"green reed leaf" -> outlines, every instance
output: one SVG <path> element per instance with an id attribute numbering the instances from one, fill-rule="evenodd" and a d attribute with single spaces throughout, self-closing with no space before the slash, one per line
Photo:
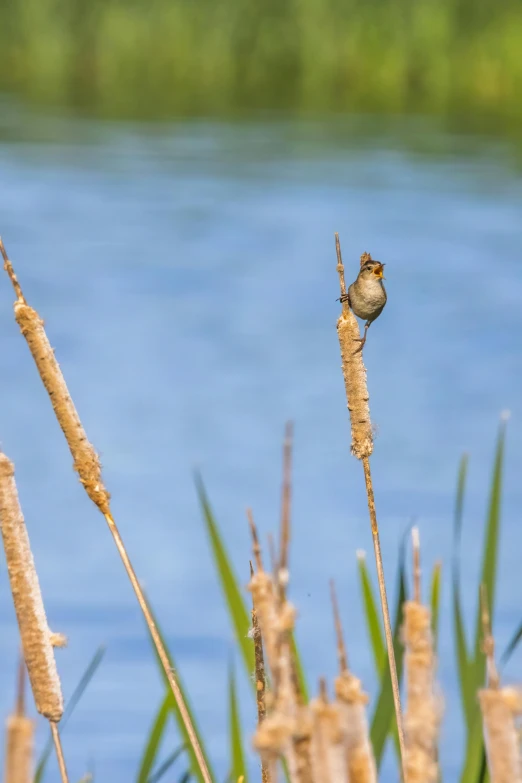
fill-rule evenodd
<path id="1" fill-rule="evenodd" d="M 468 468 L 468 455 L 463 455 L 460 462 L 458 474 L 457 489 L 454 517 L 454 534 L 452 566 L 453 575 L 452 586 L 453 620 L 460 691 L 463 711 L 467 727 L 469 732 L 471 728 L 476 704 L 471 675 L 471 663 L 467 645 L 460 593 L 460 546 L 463 518 L 464 499 Z"/>
<path id="2" fill-rule="evenodd" d="M 60 724 L 60 731 L 62 732 L 86 689 L 92 679 L 102 660 L 105 653 L 105 646 L 101 645 L 98 649 L 88 665 L 65 708 Z M 53 750 L 54 745 L 51 733 L 50 734 L 36 767 L 33 783 L 41 783 L 43 778 L 48 760 Z"/>
<path id="3" fill-rule="evenodd" d="M 160 675 L 165 685 L 166 695 L 180 735 L 186 748 L 187 753 L 190 759 L 190 768 L 194 776 L 200 783 L 204 782 L 195 754 L 192 748 L 186 727 L 169 685 L 166 674 L 149 631 L 149 636 L 154 653 Z M 175 672 L 175 677 L 182 696 L 209 772 L 212 779 L 216 779 L 211 767 L 205 746 L 191 707 L 187 692 L 182 683 L 180 675 L 173 658 L 172 654 L 167 645 L 160 626 L 147 598 L 144 596 L 158 633 L 167 653 L 170 669 Z"/>
<path id="4" fill-rule="evenodd" d="M 485 542 L 483 552 L 480 584 L 485 586 L 490 617 L 493 625 L 499 537 L 500 531 L 502 480 L 506 424 L 502 421 L 499 430 L 491 486 Z M 474 660 L 474 688 L 482 687 L 484 683 L 486 661 L 481 648 L 482 636 L 481 607 L 478 603 L 475 627 Z"/>
<path id="5" fill-rule="evenodd" d="M 371 580 L 366 560 L 366 556 L 364 552 L 358 552 L 357 557 L 359 577 L 363 600 L 365 619 L 373 653 L 375 668 L 380 679 L 383 673 L 383 667 L 387 665 L 387 657 L 385 640 L 382 625 L 380 610 L 377 598 Z"/>
<path id="6" fill-rule="evenodd" d="M 244 747 L 238 703 L 234 670 L 231 663 L 229 671 L 229 729 L 230 747 L 231 779 L 234 783 L 238 780 L 240 776 L 244 775 L 244 783 L 248 783 L 247 767 L 245 759 Z"/>
<path id="7" fill-rule="evenodd" d="M 385 654 L 385 665 L 381 672 L 378 672 L 380 679 L 380 688 L 371 723 L 370 736 L 378 769 L 381 763 L 387 739 L 391 731 L 394 738 L 394 744 L 400 759 L 400 752 L 394 706 L 392 686 L 387 654 Z M 407 590 L 405 568 L 406 535 L 402 538 L 399 553 L 396 599 L 393 626 L 393 643 L 399 684 L 401 683 L 403 666 L 403 647 L 400 637 L 400 631 L 402 623 L 402 607 L 407 598 Z"/>
<path id="8" fill-rule="evenodd" d="M 146 783 L 158 783 L 161 779 L 172 766 L 185 749 L 185 745 L 180 745 L 177 749 L 170 754 L 167 758 L 160 766 L 150 777 Z"/>
<path id="9" fill-rule="evenodd" d="M 251 625 L 250 616 L 237 578 L 234 571 L 209 503 L 201 477 L 197 474 L 196 479 L 197 493 L 202 510 L 208 536 L 210 541 L 214 562 L 224 595 L 238 645 L 240 649 L 246 670 L 250 679 L 254 670 L 255 664 L 253 642 L 248 636 Z"/>
<path id="10" fill-rule="evenodd" d="M 433 637 L 433 649 L 435 653 L 437 652 L 440 608 L 441 578 L 442 564 L 438 561 L 434 566 L 431 579 L 430 592 L 431 626 Z"/>
<path id="11" fill-rule="evenodd" d="M 137 783 L 147 783 L 152 772 L 161 743 L 171 711 L 171 701 L 168 694 L 164 698 L 152 725 L 142 756 L 137 777 Z"/>

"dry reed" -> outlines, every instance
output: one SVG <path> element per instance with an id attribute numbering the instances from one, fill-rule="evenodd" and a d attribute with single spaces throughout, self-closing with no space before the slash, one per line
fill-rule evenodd
<path id="1" fill-rule="evenodd" d="M 266 705 L 265 701 L 266 687 L 266 678 L 262 638 L 261 630 L 259 624 L 254 601 L 253 600 L 251 613 L 252 625 L 251 634 L 254 644 L 256 699 L 258 722 L 258 728 L 266 717 Z M 262 783 L 270 783 L 270 773 L 268 765 L 262 759 L 261 764 L 261 775 Z M 249 521 L 256 537 L 254 525 L 250 510 L 248 510 Z M 252 563 L 250 563 L 250 574 L 251 580 L 254 575 Z M 260 558 L 260 553 L 258 550 L 258 558 Z"/>
<path id="2" fill-rule="evenodd" d="M 193 752 L 205 783 L 211 783 L 211 777 L 201 748 L 180 689 L 171 668 L 167 652 L 155 625 L 154 620 L 125 548 L 123 541 L 110 511 L 110 496 L 103 483 L 99 458 L 94 448 L 89 442 L 69 392 L 63 375 L 46 334 L 43 323 L 38 313 L 27 304 L 10 260 L 0 237 L 0 248 L 4 261 L 4 268 L 10 279 L 17 297 L 14 307 L 15 318 L 28 345 L 45 388 L 49 395 L 58 422 L 64 434 L 73 458 L 73 464 L 88 495 L 104 516 L 108 525 L 143 614 L 170 687 L 184 723 Z"/>
<path id="3" fill-rule="evenodd" d="M 405 761 L 406 783 L 436 783 L 439 778 L 438 749 L 438 737 L 442 711 L 441 699 L 435 680 L 436 661 L 433 646 L 430 609 L 422 604 L 421 597 L 420 542 L 417 527 L 412 529 L 414 576 L 414 600 L 405 602 L 403 634 L 405 646 L 405 666 L 407 703 L 404 719 L 406 754 Z"/>
<path id="4" fill-rule="evenodd" d="M 366 708 L 368 701 L 368 696 L 363 692 L 360 680 L 349 671 L 348 658 L 344 641 L 340 616 L 334 584 L 332 581 L 331 586 L 331 596 L 337 642 L 337 649 L 340 673 L 335 682 L 336 701 L 340 710 L 342 730 L 344 735 L 347 767 L 347 778 L 350 783 L 377 783 L 377 769 L 370 740 Z"/>
<path id="5" fill-rule="evenodd" d="M 8 717 L 6 726 L 5 769 L 4 777 L 5 783 L 31 783 L 32 779 L 33 754 L 34 746 L 34 721 L 25 716 L 25 664 L 22 654 L 20 657 L 16 706 L 15 712 Z"/>
<path id="6" fill-rule="evenodd" d="M 310 703 L 310 707 L 313 717 L 312 752 L 311 756 L 314 781 L 318 782 L 324 780 L 330 783 L 346 783 L 347 767 L 345 740 L 342 724 L 341 710 L 338 704 L 329 703 L 325 679 L 321 679 L 319 686 L 319 697 Z"/>
<path id="7" fill-rule="evenodd" d="M 14 605 L 19 627 L 22 646 L 37 710 L 48 719 L 55 722 L 60 720 L 63 712 L 63 698 L 44 606 L 28 535 L 18 497 L 14 476 L 14 466 L 4 453 L 0 453 L 0 523 Z"/>
<path id="8" fill-rule="evenodd" d="M 494 638 L 491 631 L 488 605 L 484 585 L 481 589 L 482 624 L 483 628 L 483 650 L 486 656 L 488 686 L 480 691 L 478 695 L 483 719 L 486 750 L 491 783 L 522 783 L 522 764 L 519 734 L 517 728 L 517 721 L 522 715 L 522 690 L 510 687 L 500 687 L 500 680 L 494 659 Z"/>
<path id="9" fill-rule="evenodd" d="M 342 361 L 342 367 L 348 407 L 350 415 L 352 439 L 351 449 L 354 456 L 362 460 L 374 549 L 390 671 L 401 756 L 402 774 L 405 779 L 404 761 L 405 757 L 404 735 L 399 688 L 385 580 L 369 458 L 373 450 L 373 435 L 369 409 L 369 396 L 367 388 L 366 373 L 361 351 L 357 351 L 356 347 L 360 337 L 359 328 L 355 316 L 345 300 L 337 325 Z M 339 237 L 336 232 L 335 236 L 337 259 L 337 268 L 340 283 L 341 297 L 346 293 L 346 286 Z"/>

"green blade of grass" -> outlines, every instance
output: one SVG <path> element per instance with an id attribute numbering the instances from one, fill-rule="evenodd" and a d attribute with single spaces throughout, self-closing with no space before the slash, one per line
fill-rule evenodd
<path id="1" fill-rule="evenodd" d="M 232 624 L 234 628 L 237 641 L 249 678 L 253 672 L 255 665 L 253 642 L 248 636 L 250 628 L 250 617 L 237 579 L 234 572 L 209 503 L 201 477 L 196 474 L 196 484 L 198 496 L 211 546 L 214 561 L 226 602 Z"/>
<path id="2" fill-rule="evenodd" d="M 453 620 L 457 662 L 462 706 L 468 732 L 470 731 L 473 723 L 474 710 L 476 706 L 475 697 L 472 685 L 471 670 L 472 664 L 469 657 L 460 597 L 460 546 L 463 517 L 464 498 L 466 485 L 468 466 L 468 457 L 465 453 L 462 458 L 459 467 L 454 518 L 453 569 L 452 590 Z"/>
<path id="3" fill-rule="evenodd" d="M 392 732 L 397 753 L 400 759 L 400 751 L 394 705 L 391 679 L 386 653 L 385 658 L 385 666 L 380 675 L 380 689 L 371 723 L 370 736 L 378 769 L 381 763 L 388 735 Z M 403 659 L 403 647 L 400 637 L 400 631 L 402 623 L 402 610 L 403 604 L 407 599 L 407 593 L 405 569 L 405 548 L 406 536 L 402 540 L 399 553 L 398 574 L 398 587 L 394 614 L 393 633 L 393 643 L 396 661 L 398 679 L 400 684 L 402 679 Z"/>
<path id="4" fill-rule="evenodd" d="M 431 626 L 433 637 L 433 649 L 436 654 L 437 651 L 439 622 L 440 604 L 441 576 L 442 564 L 438 561 L 434 566 L 432 574 L 430 589 Z"/>
<path id="5" fill-rule="evenodd" d="M 168 694 L 166 695 L 159 709 L 152 726 L 143 753 L 139 768 L 137 779 L 137 783 L 147 783 L 153 768 L 166 727 L 168 718 L 170 714 L 172 699 L 169 699 L 170 689 Z"/>
<path id="6" fill-rule="evenodd" d="M 105 646 L 101 645 L 98 649 L 88 665 L 65 708 L 60 724 L 60 730 L 63 731 L 68 721 L 99 666 L 105 653 Z M 34 776 L 33 783 L 41 783 L 44 775 L 48 759 L 52 752 L 54 747 L 52 735 L 50 735 L 38 762 Z"/>
<path id="7" fill-rule="evenodd" d="M 385 642 L 382 627 L 380 611 L 370 577 L 366 560 L 365 552 L 357 552 L 358 569 L 363 600 L 365 617 L 368 633 L 370 638 L 376 672 L 380 679 L 383 673 L 383 667 L 387 665 L 387 656 Z"/>
<path id="8" fill-rule="evenodd" d="M 461 779 L 461 783 L 486 783 L 489 779 L 487 768 L 485 751 L 483 739 L 482 722 L 480 719 L 473 727 L 471 737 L 467 744 L 466 762 Z M 500 666 L 506 665 L 522 638 L 522 623 L 515 632 L 505 649 L 500 660 Z"/>
<path id="9" fill-rule="evenodd" d="M 198 496 L 202 510 L 207 532 L 211 545 L 214 562 L 226 601 L 229 614 L 241 652 L 247 675 L 255 693 L 255 682 L 251 679 L 255 666 L 253 642 L 248 636 L 251 624 L 249 611 L 233 569 L 216 521 L 211 509 L 201 477 L 196 474 L 196 484 Z M 296 664 L 296 670 L 302 696 L 305 703 L 309 700 L 308 690 L 304 670 L 295 639 L 292 633 L 291 645 Z"/>
<path id="10" fill-rule="evenodd" d="M 160 766 L 150 777 L 148 780 L 148 783 L 158 783 L 165 774 L 168 771 L 185 749 L 185 745 L 180 745 Z"/>
<path id="11" fill-rule="evenodd" d="M 307 704 L 309 700 L 309 696 L 305 673 L 301 658 L 298 649 L 294 633 L 292 633 L 290 640 L 290 644 L 292 655 L 294 659 L 296 668 L 297 679 L 299 686 L 301 695 L 304 703 Z"/>
<path id="12" fill-rule="evenodd" d="M 243 775 L 244 777 L 244 783 L 248 783 L 247 768 L 245 759 L 244 748 L 238 704 L 234 671 L 231 663 L 229 670 L 229 726 L 230 748 L 231 780 L 236 781 Z"/>
<path id="13" fill-rule="evenodd" d="M 489 503 L 486 536 L 483 554 L 480 584 L 485 586 L 488 606 L 492 625 L 493 623 L 499 538 L 500 526 L 502 480 L 506 425 L 503 420 L 500 425 L 494 464 Z M 479 601 L 475 625 L 474 662 L 474 685 L 475 689 L 484 685 L 485 667 L 485 657 L 481 648 L 482 633 L 481 610 Z"/>
<path id="14" fill-rule="evenodd" d="M 204 783 L 204 781 L 181 714 L 172 693 L 164 670 L 149 631 L 149 636 L 161 677 L 165 685 L 171 710 L 189 757 L 191 772 L 200 783 Z M 182 696 L 210 775 L 212 779 L 217 780 L 211 767 L 205 746 L 191 707 L 187 692 L 182 683 L 181 679 L 170 650 L 166 644 L 163 634 L 148 600 L 144 594 L 145 599 L 158 633 L 166 650 L 171 670 L 175 672 L 176 680 Z"/>

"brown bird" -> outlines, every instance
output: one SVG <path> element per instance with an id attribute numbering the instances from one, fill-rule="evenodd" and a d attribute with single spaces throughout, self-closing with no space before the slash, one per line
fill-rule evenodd
<path id="1" fill-rule="evenodd" d="M 384 264 L 372 259 L 370 255 L 365 253 L 361 259 L 361 268 L 356 280 L 349 286 L 348 293 L 341 297 L 338 301 L 347 302 L 356 316 L 366 321 L 364 335 L 360 340 L 360 345 L 355 352 L 362 350 L 366 341 L 367 331 L 373 321 L 377 319 L 386 305 L 387 297 L 383 282 L 384 277 L 383 270 Z"/>

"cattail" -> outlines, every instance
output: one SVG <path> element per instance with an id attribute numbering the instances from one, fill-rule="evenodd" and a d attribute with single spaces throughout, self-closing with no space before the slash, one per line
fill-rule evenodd
<path id="1" fill-rule="evenodd" d="M 367 387 L 366 370 L 364 365 L 362 351 L 356 351 L 360 337 L 359 327 L 355 316 L 345 301 L 340 318 L 337 322 L 337 328 L 342 360 L 342 369 L 345 386 L 347 405 L 350 415 L 352 440 L 351 447 L 353 455 L 359 459 L 370 456 L 373 450 L 373 433 L 369 407 L 369 395 Z M 347 292 L 344 279 L 344 270 L 339 249 L 339 256 L 337 269 L 341 282 L 341 297 Z M 336 243 L 338 239 L 336 234 Z"/>
<path id="2" fill-rule="evenodd" d="M 486 656 L 488 686 L 480 691 L 478 695 L 483 721 L 486 750 L 491 783 L 522 783 L 522 764 L 519 734 L 517 728 L 517 721 L 522 715 L 522 689 L 500 687 L 500 679 L 496 666 L 494 654 L 495 644 L 491 629 L 488 604 L 485 586 L 481 585 L 480 597 L 483 634 L 483 651 Z"/>
<path id="3" fill-rule="evenodd" d="M 341 352 L 343 376 L 345 384 L 347 403 L 350 414 L 352 441 L 351 448 L 353 455 L 362 461 L 374 549 L 390 673 L 401 756 L 402 771 L 405 778 L 404 767 L 405 749 L 399 686 L 386 588 L 382 556 L 369 458 L 373 450 L 373 433 L 369 410 L 369 397 L 366 379 L 366 372 L 361 351 L 357 349 L 360 339 L 359 330 L 355 316 L 349 307 L 348 302 L 344 301 L 337 328 Z M 341 298 L 346 295 L 346 288 L 339 236 L 335 234 L 337 261 L 337 270 L 339 275 Z M 361 257 L 361 265 L 367 260 L 369 253 Z"/>
<path id="4" fill-rule="evenodd" d="M 522 715 L 522 690 L 513 688 L 506 687 L 502 688 L 490 688 L 479 690 L 479 701 L 483 718 L 485 739 L 491 783 L 522 783 L 522 764 L 520 752 L 520 740 L 516 722 Z"/>
<path id="5" fill-rule="evenodd" d="M 28 345 L 43 383 L 48 393 L 57 419 L 64 434 L 73 458 L 73 464 L 88 495 L 104 516 L 136 596 L 185 727 L 196 762 L 205 783 L 212 783 L 207 763 L 180 688 L 172 670 L 168 654 L 160 635 L 110 509 L 110 496 L 102 481 L 100 461 L 93 447 L 88 440 L 66 385 L 63 375 L 45 332 L 42 319 L 26 302 L 11 262 L 0 237 L 0 251 L 4 260 L 4 268 L 10 278 L 17 297 L 14 307 L 15 318 Z M 57 730 L 53 735 L 58 752 L 60 739 Z"/>
<path id="6" fill-rule="evenodd" d="M 19 669 L 17 703 L 15 712 L 7 718 L 6 735 L 5 766 L 5 783 L 31 783 L 32 779 L 33 754 L 34 746 L 34 721 L 25 716 L 25 663 L 21 655 Z"/>
<path id="7" fill-rule="evenodd" d="M 254 601 L 251 609 L 252 628 L 251 633 L 254 644 L 255 676 L 256 690 L 256 698 L 258 721 L 258 728 L 262 723 L 266 716 L 266 703 L 265 699 L 266 689 L 266 678 L 263 648 L 261 631 L 259 624 Z M 261 766 L 261 775 L 262 783 L 270 783 L 270 772 L 268 764 L 262 759 Z M 250 562 L 250 570 L 251 580 L 254 575 L 252 564 Z M 248 512 L 252 527 L 254 526 L 250 510 Z M 257 556 L 260 557 L 259 551 Z"/>
<path id="8" fill-rule="evenodd" d="M 346 783 L 347 763 L 344 736 L 339 705 L 329 703 L 326 688 L 326 683 L 323 678 L 320 682 L 320 696 L 310 703 L 313 719 L 312 750 L 312 759 L 313 777 L 315 782 L 326 781 L 330 783 Z"/>
<path id="9" fill-rule="evenodd" d="M 369 730 L 366 709 L 369 697 L 363 692 L 360 680 L 349 671 L 348 664 L 348 658 L 343 636 L 340 614 L 333 580 L 330 585 L 340 673 L 335 682 L 336 702 L 339 708 L 342 732 L 343 732 L 347 767 L 347 776 L 350 783 L 377 783 L 377 773 L 374 755 L 369 736 Z"/>
<path id="10" fill-rule="evenodd" d="M 59 721 L 63 712 L 63 699 L 47 620 L 26 526 L 20 506 L 14 476 L 14 466 L 4 453 L 0 453 L 0 522 L 12 594 L 19 627 L 22 646 L 37 710 L 48 719 L 55 722 Z"/>
<path id="11" fill-rule="evenodd" d="M 43 383 L 49 395 L 56 417 L 68 443 L 74 462 L 74 466 L 89 497 L 104 514 L 110 512 L 110 496 L 103 483 L 99 458 L 87 437 L 66 385 L 64 378 L 44 329 L 43 322 L 36 311 L 23 301 L 16 301 L 14 307 L 15 318 L 27 342 Z"/>
<path id="12" fill-rule="evenodd" d="M 437 783 L 439 776 L 438 754 L 437 743 L 442 711 L 442 701 L 436 686 L 435 677 L 436 662 L 433 646 L 430 609 L 421 603 L 420 547 L 419 533 L 416 527 L 412 529 L 414 573 L 414 600 L 404 603 L 404 621 L 403 632 L 405 648 L 405 661 L 407 696 L 407 707 L 404 718 L 406 751 L 406 783 Z"/>

